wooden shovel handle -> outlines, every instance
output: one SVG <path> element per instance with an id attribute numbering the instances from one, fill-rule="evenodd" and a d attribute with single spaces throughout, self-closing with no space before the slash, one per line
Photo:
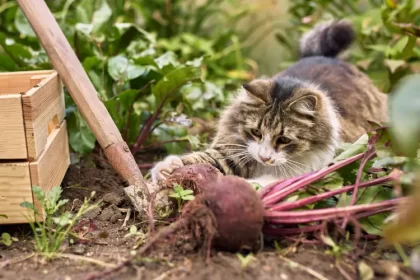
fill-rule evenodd
<path id="1" fill-rule="evenodd" d="M 127 145 L 124 141 L 119 131 L 103 103 L 99 100 L 97 92 L 94 87 L 77 57 L 44 0 L 16 0 L 35 32 L 51 61 L 53 66 L 58 73 L 80 111 L 105 153 L 111 164 L 130 185 L 134 185 L 140 187 L 143 193 L 148 194 L 148 189 L 141 173 Z"/>

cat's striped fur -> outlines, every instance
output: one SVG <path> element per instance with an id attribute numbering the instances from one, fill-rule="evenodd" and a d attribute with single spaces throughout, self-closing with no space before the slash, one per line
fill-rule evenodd
<path id="1" fill-rule="evenodd" d="M 169 156 L 152 169 L 152 179 L 156 182 L 166 178 L 172 171 L 180 166 L 197 163 L 210 163 L 224 173 L 238 175 L 264 185 L 278 178 L 286 178 L 324 167 L 330 162 L 340 141 L 353 142 L 370 129 L 369 120 L 378 123 L 387 121 L 387 96 L 379 91 L 368 77 L 362 73 L 355 67 L 337 58 L 338 54 L 350 45 L 354 38 L 354 33 L 351 25 L 344 21 L 334 21 L 316 26 L 313 30 L 303 36 L 301 42 L 301 59 L 286 70 L 269 79 L 257 79 L 244 86 L 230 104 L 223 112 L 219 121 L 216 134 L 210 146 L 206 150 L 178 156 Z"/>

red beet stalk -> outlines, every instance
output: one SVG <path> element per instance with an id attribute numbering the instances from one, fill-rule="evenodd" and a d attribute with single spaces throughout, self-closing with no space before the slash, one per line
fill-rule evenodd
<path id="1" fill-rule="evenodd" d="M 276 191 L 276 192 L 266 196 L 262 199 L 265 206 L 268 207 L 278 202 L 289 195 L 305 186 L 318 180 L 322 178 L 328 174 L 341 168 L 364 157 L 365 153 L 361 153 L 338 163 L 334 164 L 327 168 L 319 171 L 287 186 L 284 187 L 280 190 Z"/>

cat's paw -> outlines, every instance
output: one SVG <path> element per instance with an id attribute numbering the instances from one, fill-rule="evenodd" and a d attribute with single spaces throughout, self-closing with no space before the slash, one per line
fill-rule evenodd
<path id="1" fill-rule="evenodd" d="M 152 182 L 156 184 L 158 184 L 163 181 L 167 179 L 172 173 L 172 172 L 178 168 L 183 167 L 184 165 L 180 157 L 176 156 L 168 156 L 162 161 L 156 164 L 154 168 L 152 168 L 151 173 Z"/>

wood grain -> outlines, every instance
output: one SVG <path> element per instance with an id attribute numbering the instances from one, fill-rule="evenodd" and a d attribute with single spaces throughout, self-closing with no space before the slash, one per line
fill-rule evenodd
<path id="1" fill-rule="evenodd" d="M 47 75 L 52 73 L 52 70 L 39 70 L 37 71 L 22 71 L 12 72 L 0 73 L 0 94 L 8 94 L 15 93 L 13 94 L 23 93 L 27 91 L 33 87 L 31 83 L 31 77 L 37 75 Z"/>
<path id="2" fill-rule="evenodd" d="M 30 166 L 31 183 L 42 188 L 43 190 L 47 191 L 56 186 L 60 186 L 67 170 L 70 164 L 69 148 L 67 132 L 66 121 L 64 120 L 59 128 L 56 129 L 49 135 L 46 147 L 44 151 L 40 156 L 37 161 L 31 162 L 29 168 Z M 42 213 L 42 208 L 39 202 L 34 197 L 34 202 L 37 209 Z"/>
<path id="3" fill-rule="evenodd" d="M 4 214 L 8 216 L 8 219 L 0 218 L 0 224 L 6 224 L 27 223 L 29 218 L 33 220 L 34 216 L 32 212 L 20 206 L 20 203 L 25 201 L 33 203 L 31 187 L 31 181 L 29 167 L 29 163 L 0 163 L 0 214 Z"/>
<path id="4" fill-rule="evenodd" d="M 0 97 L 0 160 L 9 159 L 26 159 L 27 152 L 22 107 L 22 99 L 20 94 L 2 94 Z"/>
<path id="5" fill-rule="evenodd" d="M 116 164 L 111 163 L 123 178 L 146 194 L 148 193 L 147 186 L 134 159 L 124 141 L 117 127 L 113 121 L 106 108 L 100 100 L 94 87 L 73 50 L 48 7 L 45 0 L 17 0 L 20 7 L 37 36 L 50 59 L 55 69 L 59 74 L 78 108 L 101 146 L 105 151 L 112 146 L 124 144 L 126 148 L 115 150 L 122 155 L 114 155 L 114 159 L 118 156 L 122 161 L 114 161 Z"/>
<path id="6" fill-rule="evenodd" d="M 52 126 L 60 125 L 65 115 L 65 107 L 63 89 L 62 84 L 56 72 L 54 72 L 44 79 L 39 78 L 40 76 L 31 77 L 31 80 L 36 80 L 38 86 L 31 88 L 26 94 L 22 96 L 23 104 L 23 111 L 25 126 L 28 155 L 29 160 L 37 159 L 47 144 L 47 139 Z"/>

